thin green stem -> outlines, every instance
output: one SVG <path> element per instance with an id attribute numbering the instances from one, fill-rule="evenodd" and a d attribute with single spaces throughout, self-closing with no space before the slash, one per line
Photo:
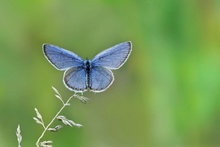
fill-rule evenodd
<path id="1" fill-rule="evenodd" d="M 40 141 L 43 137 L 47 130 L 57 117 L 62 111 L 67 105 L 68 107 L 69 102 L 72 98 L 76 96 L 74 93 L 66 102 L 67 103 L 63 103 L 63 105 L 57 113 L 46 127 L 44 127 L 44 130 L 41 135 L 38 139 L 36 143 L 36 146 L 39 147 L 39 143 Z"/>

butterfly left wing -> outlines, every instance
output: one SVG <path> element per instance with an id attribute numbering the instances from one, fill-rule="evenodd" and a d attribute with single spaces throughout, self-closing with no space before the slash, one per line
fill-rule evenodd
<path id="1" fill-rule="evenodd" d="M 72 91 L 77 92 L 83 92 L 87 90 L 87 75 L 86 70 L 82 67 L 73 67 L 65 71 L 64 75 L 63 80 L 65 86 Z"/>
<path id="2" fill-rule="evenodd" d="M 83 65 L 83 61 L 79 56 L 74 53 L 64 49 L 57 46 L 55 46 L 48 44 L 44 44 L 43 47 L 43 52 L 45 56 L 48 60 L 56 69 L 61 70 L 65 70 L 71 67 L 76 67 L 81 66 Z"/>
<path id="3" fill-rule="evenodd" d="M 89 91 L 97 92 L 101 92 L 105 90 L 111 85 L 114 80 L 113 73 L 108 69 L 104 67 L 100 67 L 100 66 L 98 67 L 94 67 L 90 69 L 90 73 L 88 79 L 89 80 L 88 83 L 88 88 L 91 90 Z"/>
<path id="4" fill-rule="evenodd" d="M 101 66 L 106 67 L 110 69 L 117 69 L 119 68 L 125 63 L 129 56 L 132 50 L 132 45 L 130 41 L 128 42 L 126 42 L 118 44 L 110 48 L 105 50 L 98 54 L 93 58 L 91 62 L 93 66 Z"/>

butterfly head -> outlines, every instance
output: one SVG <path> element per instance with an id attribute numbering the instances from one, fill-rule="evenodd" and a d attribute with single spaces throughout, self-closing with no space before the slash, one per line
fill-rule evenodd
<path id="1" fill-rule="evenodd" d="M 85 61 L 84 59 L 84 68 L 88 70 L 90 70 L 91 66 L 91 62 L 87 57 Z"/>

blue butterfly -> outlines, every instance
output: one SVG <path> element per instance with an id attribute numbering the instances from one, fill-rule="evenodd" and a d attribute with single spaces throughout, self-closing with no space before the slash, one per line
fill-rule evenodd
<path id="1" fill-rule="evenodd" d="M 116 45 L 103 51 L 95 56 L 92 60 L 82 60 L 79 56 L 72 52 L 56 46 L 48 44 L 43 44 L 43 52 L 48 61 L 58 70 L 64 71 L 63 81 L 65 86 L 70 90 L 76 92 L 83 92 L 87 90 L 94 92 L 101 92 L 107 89 L 111 85 L 114 80 L 113 74 L 111 70 L 114 70 L 119 68 L 125 63 L 129 56 L 132 50 L 132 45 L 130 41 L 128 42 L 124 42 Z"/>

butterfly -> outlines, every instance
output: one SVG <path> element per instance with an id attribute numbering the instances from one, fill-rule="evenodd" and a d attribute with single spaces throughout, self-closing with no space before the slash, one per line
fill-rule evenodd
<path id="1" fill-rule="evenodd" d="M 87 59 L 83 60 L 79 56 L 72 52 L 54 45 L 47 44 L 43 44 L 43 52 L 47 60 L 58 70 L 64 71 L 63 82 L 66 87 L 70 90 L 76 92 L 83 92 L 89 90 L 96 93 L 101 92 L 105 90 L 113 83 L 114 79 L 113 74 L 111 70 L 115 70 L 120 68 L 124 64 L 128 58 L 132 50 L 132 44 L 129 40 L 128 42 L 124 42 L 116 45 L 105 50 L 98 54 L 91 60 Z"/>

